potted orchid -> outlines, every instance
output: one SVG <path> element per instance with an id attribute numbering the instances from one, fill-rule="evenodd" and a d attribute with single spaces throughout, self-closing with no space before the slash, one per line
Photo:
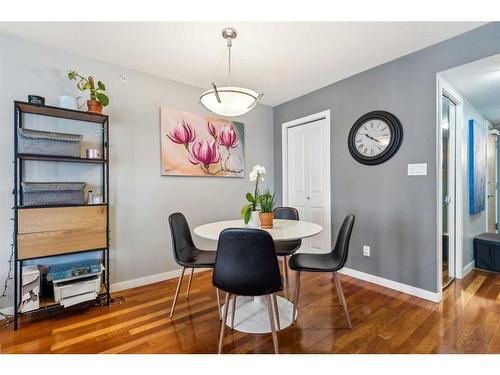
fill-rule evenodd
<path id="1" fill-rule="evenodd" d="M 249 203 L 244 206 L 241 211 L 241 215 L 243 219 L 245 224 L 252 227 L 258 227 L 260 223 L 259 218 L 259 212 L 258 210 L 260 197 L 259 196 L 259 182 L 264 181 L 264 177 L 263 176 L 266 172 L 265 167 L 260 165 L 255 165 L 249 175 L 250 181 L 255 182 L 254 194 L 250 193 L 250 192 L 246 194 L 246 198 Z"/>

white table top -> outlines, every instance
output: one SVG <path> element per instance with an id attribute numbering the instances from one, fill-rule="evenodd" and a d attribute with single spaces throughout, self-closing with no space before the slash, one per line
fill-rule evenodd
<path id="1" fill-rule="evenodd" d="M 323 229 L 321 225 L 305 221 L 274 219 L 273 225 L 273 229 L 265 229 L 258 227 L 256 229 L 263 229 L 270 233 L 274 241 L 295 240 L 310 237 L 320 233 Z M 240 218 L 239 220 L 232 220 L 209 223 L 199 226 L 194 229 L 195 234 L 203 238 L 217 241 L 221 232 L 225 229 L 230 228 L 248 228 Z"/>

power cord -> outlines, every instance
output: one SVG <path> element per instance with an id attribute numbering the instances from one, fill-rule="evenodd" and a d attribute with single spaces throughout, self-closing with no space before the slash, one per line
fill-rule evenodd
<path id="1" fill-rule="evenodd" d="M 5 278 L 3 287 L 2 292 L 0 295 L 0 303 L 2 300 L 7 298 L 7 292 L 8 288 L 9 280 L 12 280 L 12 275 L 14 259 L 14 243 L 11 243 L 11 252 L 9 260 L 9 269 L 6 278 Z M 14 317 L 15 316 L 11 315 L 0 312 L 0 316 L 4 317 L 6 321 L 0 326 L 2 327 L 6 326 L 10 324 Z M 13 236 L 14 238 L 14 234 L 13 232 Z"/>
<path id="2" fill-rule="evenodd" d="M 126 297 L 123 295 L 119 295 L 121 296 L 110 296 L 110 305 L 117 304 L 115 303 L 121 304 L 125 302 L 126 301 Z M 101 296 L 98 300 L 96 304 L 97 307 L 102 307 L 107 306 L 107 302 L 105 297 L 103 296 Z"/>

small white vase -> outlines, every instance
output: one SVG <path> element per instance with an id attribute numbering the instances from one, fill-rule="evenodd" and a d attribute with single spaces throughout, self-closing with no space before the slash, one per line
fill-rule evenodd
<path id="1" fill-rule="evenodd" d="M 247 225 L 249 227 L 259 227 L 260 225 L 259 211 L 252 211 L 251 214 L 250 219 Z"/>
<path id="2" fill-rule="evenodd" d="M 60 96 L 58 96 L 58 99 L 59 107 L 69 109 L 76 110 L 78 109 L 77 100 L 76 98 L 70 96 L 64 95 Z"/>

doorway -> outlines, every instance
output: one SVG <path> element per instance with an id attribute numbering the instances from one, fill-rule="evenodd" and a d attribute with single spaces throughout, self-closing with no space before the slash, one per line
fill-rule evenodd
<path id="1" fill-rule="evenodd" d="M 330 112 L 329 110 L 282 124 L 283 190 L 283 205 L 297 208 L 300 219 L 321 225 L 324 229 L 321 233 L 311 238 L 302 240 L 301 252 L 323 253 L 331 251 L 331 225 L 330 152 Z"/>
<path id="2" fill-rule="evenodd" d="M 441 156 L 440 173 L 442 193 L 441 195 L 442 217 L 441 221 L 442 239 L 442 260 L 441 277 L 443 289 L 451 283 L 455 277 L 455 262 L 456 252 L 455 229 L 456 225 L 455 208 L 456 196 L 455 192 L 456 180 L 456 139 L 457 117 L 456 104 L 450 97 L 443 93 L 441 96 L 441 116 L 440 123 L 441 145 Z"/>
<path id="3" fill-rule="evenodd" d="M 490 130 L 488 135 L 487 154 L 487 174 L 488 176 L 487 185 L 487 233 L 498 233 L 498 137 L 499 133 L 498 130 Z"/>

